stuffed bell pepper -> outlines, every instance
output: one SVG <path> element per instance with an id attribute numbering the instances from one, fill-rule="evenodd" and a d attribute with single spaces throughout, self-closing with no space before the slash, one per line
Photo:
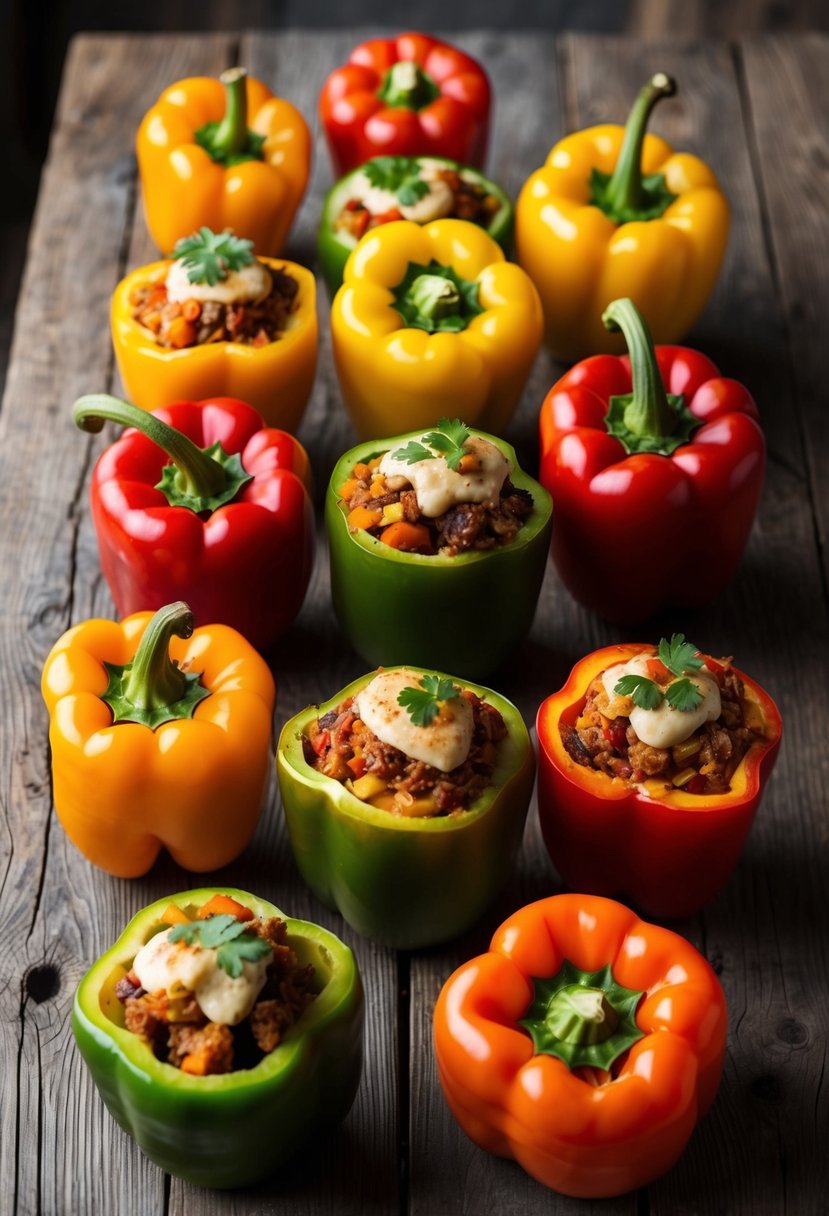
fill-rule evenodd
<path id="1" fill-rule="evenodd" d="M 244 850 L 256 827 L 270 764 L 274 682 L 265 662 L 242 636 L 223 624 L 195 628 L 189 606 L 180 602 L 121 621 L 88 620 L 67 631 L 52 648 L 43 670 L 42 690 L 50 715 L 53 794 L 57 816 L 70 839 L 92 863 L 118 877 L 138 877 L 151 869 L 163 846 L 186 871 L 207 872 L 228 864 Z"/>
<path id="2" fill-rule="evenodd" d="M 297 264 L 253 255 L 251 241 L 204 227 L 176 244 L 172 259 L 147 265 L 130 273 L 116 286 L 111 305 L 112 341 L 126 395 L 141 408 L 151 411 L 174 401 L 225 395 L 239 398 L 256 407 L 268 425 L 296 431 L 312 389 L 316 367 L 318 331 L 315 298 L 315 280 L 312 272 Z"/>
<path id="3" fill-rule="evenodd" d="M 113 947 L 94 964 L 80 983 L 74 1000 L 72 1027 L 76 1042 L 109 1113 L 153 1162 L 166 1171 L 196 1185 L 224 1188 L 248 1186 L 271 1174 L 311 1136 L 344 1119 L 355 1096 L 362 1069 L 363 994 L 357 965 L 351 950 L 329 931 L 311 923 L 286 917 L 274 906 L 241 890 L 205 888 L 159 900 L 135 916 Z"/>
<path id="4" fill-rule="evenodd" d="M 325 501 L 334 609 L 350 644 L 372 665 L 407 662 L 449 669 L 475 679 L 495 669 L 529 632 L 543 580 L 552 523 L 552 503 L 546 491 L 517 467 L 514 449 L 500 439 L 468 428 L 457 420 L 442 419 L 435 431 L 415 432 L 354 447 L 335 466 Z"/>
<path id="5" fill-rule="evenodd" d="M 537 293 L 526 273 L 505 259 L 500 246 L 478 226 L 465 220 L 443 219 L 421 226 L 411 221 L 392 222 L 373 229 L 362 238 L 346 264 L 344 282 L 333 301 L 331 316 L 333 350 L 342 396 L 358 435 L 366 437 L 433 425 L 441 416 L 457 414 L 461 405 L 467 421 L 500 435 L 516 409 L 540 343 L 543 323 Z"/>
<path id="6" fill-rule="evenodd" d="M 261 416 L 244 402 L 223 398 L 200 402 L 179 402 L 151 413 L 102 393 L 78 399 L 72 413 L 81 428 L 96 432 L 107 419 L 133 428 L 101 455 L 92 474 L 91 503 L 102 569 L 120 616 L 186 598 L 197 620 L 233 626 L 261 651 L 266 649 L 291 625 L 303 602 L 313 564 L 314 524 L 310 495 L 310 465 L 303 446 L 287 432 L 263 427 Z"/>
<path id="7" fill-rule="evenodd" d="M 625 643 L 596 651 L 575 665 L 565 686 L 542 703 L 536 720 L 539 745 L 539 815 L 547 849 L 564 882 L 576 890 L 623 897 L 655 917 L 681 917 L 694 914 L 721 889 L 737 862 L 780 747 L 781 717 L 770 696 L 726 659 L 703 655 L 679 633 L 655 646 Z"/>
<path id="8" fill-rule="evenodd" d="M 444 985 L 435 1008 L 434 1041 L 440 1080 L 449 1107 L 465 1133 L 484 1150 L 516 1160 L 531 1176 L 560 1193 L 580 1198 L 613 1197 L 649 1184 L 670 1168 L 685 1148 L 697 1121 L 710 1108 L 718 1088 L 726 1045 L 727 1013 L 722 988 L 707 961 L 679 935 L 643 921 L 619 903 L 586 895 L 559 895 L 521 908 L 495 932 L 489 952 L 462 965 Z"/>
<path id="9" fill-rule="evenodd" d="M 339 289 L 348 257 L 364 234 L 386 223 L 404 219 L 423 225 L 439 218 L 454 218 L 470 221 L 481 227 L 508 253 L 512 238 L 513 208 L 508 196 L 499 187 L 476 170 L 444 158 L 377 156 L 346 175 L 331 189 L 324 202 L 317 244 L 320 266 L 332 295 Z"/>
<path id="10" fill-rule="evenodd" d="M 292 849 L 303 878 L 322 902 L 337 909 L 358 933 L 400 950 L 428 946 L 457 936 L 475 922 L 507 879 L 519 847 L 533 784 L 534 756 L 526 727 L 516 707 L 491 690 L 419 668 L 395 667 L 361 677 L 322 705 L 310 707 L 289 721 L 281 733 L 277 759 L 280 790 Z"/>
<path id="11" fill-rule="evenodd" d="M 216 230 L 229 229 L 253 242 L 257 254 L 279 256 L 306 188 L 311 160 L 311 138 L 306 122 L 297 109 L 246 74 L 244 68 L 232 68 L 219 78 L 188 78 L 168 87 L 145 116 L 138 131 L 136 146 L 147 227 L 155 243 L 166 255 L 179 239 L 204 226 Z"/>
<path id="12" fill-rule="evenodd" d="M 631 300 L 615 300 L 604 312 L 605 325 L 623 330 L 630 356 L 594 356 L 575 366 L 552 387 L 542 406 L 540 417 L 541 479 L 557 505 L 552 554 L 559 576 L 577 600 L 608 619 L 621 624 L 641 622 L 666 605 L 697 606 L 715 599 L 735 574 L 757 510 L 765 472 L 765 443 L 756 405 L 746 387 L 722 375 L 708 357 L 684 347 L 655 347 L 645 321 Z"/>
<path id="13" fill-rule="evenodd" d="M 654 105 L 677 91 L 674 80 L 658 72 L 640 92 L 625 126 L 601 125 L 567 136 L 552 149 L 544 166 L 531 175 L 521 191 L 516 208 L 516 243 L 518 258 L 537 286 L 544 310 L 546 340 L 555 356 L 569 361 L 597 351 L 618 352 L 621 343 L 600 325 L 602 310 L 616 297 L 629 296 L 643 313 L 659 342 L 676 342 L 691 328 L 714 286 L 725 251 L 730 210 L 713 171 L 696 156 L 676 152 L 662 139 L 644 132 Z"/>
<path id="14" fill-rule="evenodd" d="M 402 156 L 441 156 L 482 168 L 486 154 L 490 115 L 490 87 L 488 77 L 479 63 L 454 46 L 423 34 L 408 32 L 392 38 L 373 38 L 355 47 L 344 66 L 336 69 L 328 78 L 319 98 L 319 111 L 336 175 L 341 176 L 379 154 Z"/>

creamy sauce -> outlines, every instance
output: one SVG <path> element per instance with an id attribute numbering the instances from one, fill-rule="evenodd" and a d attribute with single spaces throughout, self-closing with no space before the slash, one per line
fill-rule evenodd
<path id="1" fill-rule="evenodd" d="M 167 275 L 166 284 L 169 300 L 173 302 L 183 302 L 190 299 L 228 304 L 255 302 L 265 298 L 271 291 L 272 279 L 267 267 L 257 259 L 238 270 L 228 271 L 226 278 L 213 284 L 190 282 L 184 260 L 180 259 L 172 263 Z"/>
<path id="2" fill-rule="evenodd" d="M 512 470 L 512 464 L 495 445 L 475 436 L 468 438 L 463 450 L 477 458 L 477 467 L 467 472 L 456 472 L 450 469 L 442 456 L 409 464 L 395 457 L 391 451 L 385 454 L 379 466 L 379 472 L 387 477 L 404 477 L 413 487 L 420 510 L 425 517 L 435 518 L 445 513 L 452 506 L 459 503 L 480 503 L 498 499 L 501 488 Z"/>
<path id="3" fill-rule="evenodd" d="M 421 674 L 407 669 L 379 673 L 355 698 L 355 710 L 366 725 L 381 741 L 400 750 L 413 759 L 420 760 L 443 772 L 450 772 L 465 761 L 469 753 L 473 732 L 473 714 L 470 702 L 462 694 L 444 702 L 436 718 L 426 727 L 415 726 L 408 711 L 397 703 L 398 694 L 406 687 L 420 688 Z"/>
<path id="4" fill-rule="evenodd" d="M 654 709 L 644 709 L 634 705 L 629 697 L 622 697 L 614 692 L 615 685 L 622 676 L 629 674 L 641 675 L 649 678 L 647 663 L 652 656 L 639 656 L 626 663 L 613 666 L 603 673 L 602 680 L 609 702 L 606 713 L 607 717 L 629 716 L 631 724 L 640 740 L 650 746 L 665 749 L 678 745 L 688 739 L 701 724 L 718 719 L 722 710 L 719 686 L 714 677 L 703 673 L 696 673 L 687 677 L 702 694 L 702 701 L 695 710 L 682 711 L 672 708 L 665 699 Z"/>
<path id="5" fill-rule="evenodd" d="M 428 192 L 411 204 L 402 204 L 393 191 L 373 186 L 366 175 L 361 172 L 356 175 L 352 184 L 351 197 L 357 199 L 374 217 L 397 209 L 405 219 L 422 224 L 450 215 L 454 207 L 454 192 L 446 181 L 438 176 L 447 166 L 431 159 L 422 159 L 420 163 L 420 177 L 429 187 Z"/>

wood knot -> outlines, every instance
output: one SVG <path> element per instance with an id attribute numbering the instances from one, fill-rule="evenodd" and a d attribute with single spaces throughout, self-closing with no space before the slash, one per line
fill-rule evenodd
<path id="1" fill-rule="evenodd" d="M 56 996 L 60 988 L 60 974 L 58 968 L 49 963 L 33 967 L 26 973 L 24 984 L 27 996 L 38 1005 Z"/>
<path id="2" fill-rule="evenodd" d="M 777 1035 L 780 1040 L 791 1046 L 800 1046 L 804 1044 L 808 1041 L 808 1032 L 806 1027 L 793 1018 L 786 1018 L 781 1021 L 777 1028 Z"/>
<path id="3" fill-rule="evenodd" d="M 771 1075 L 762 1075 L 751 1082 L 750 1089 L 753 1096 L 763 1101 L 775 1104 L 780 1102 L 783 1097 L 783 1089 L 778 1079 Z"/>

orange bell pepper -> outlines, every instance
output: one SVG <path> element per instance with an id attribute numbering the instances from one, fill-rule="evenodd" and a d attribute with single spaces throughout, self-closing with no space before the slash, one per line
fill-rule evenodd
<path id="1" fill-rule="evenodd" d="M 266 86 L 235 67 L 217 79 L 199 77 L 184 79 L 168 87 L 145 115 L 138 130 L 136 146 L 147 227 L 157 246 L 168 254 L 179 240 L 205 225 L 217 232 L 229 227 L 239 236 L 252 240 L 257 254 L 279 255 L 306 187 L 310 169 L 311 141 L 308 126 L 299 111 L 287 101 L 275 97 Z"/>
<path id="2" fill-rule="evenodd" d="M 678 934 L 645 922 L 621 904 L 599 897 L 561 894 L 521 908 L 495 932 L 489 952 L 461 966 L 444 985 L 435 1009 L 434 1040 L 440 1079 L 449 1107 L 467 1135 L 478 1145 L 501 1156 L 512 1157 L 543 1184 L 570 1196 L 598 1198 L 616 1195 L 650 1183 L 673 1165 L 716 1094 L 725 1053 L 727 1016 L 722 988 L 707 961 Z"/>
<path id="3" fill-rule="evenodd" d="M 207 872 L 228 864 L 244 849 L 255 829 L 272 756 L 271 740 L 274 682 L 266 663 L 242 636 L 226 625 L 212 625 L 194 630 L 190 609 L 180 601 L 152 613 L 137 613 L 120 622 L 90 619 L 69 630 L 54 646 L 43 669 L 42 691 L 49 710 L 54 799 L 59 820 L 73 843 L 96 865 L 121 878 L 146 874 L 165 845 L 177 863 L 189 871 Z"/>

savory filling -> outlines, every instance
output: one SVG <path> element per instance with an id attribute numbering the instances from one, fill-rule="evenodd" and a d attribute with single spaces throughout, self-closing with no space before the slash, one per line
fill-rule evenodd
<path id="1" fill-rule="evenodd" d="M 401 669 L 380 673 L 362 691 L 311 723 L 302 741 L 305 761 L 319 772 L 343 783 L 355 796 L 377 808 L 398 816 L 423 817 L 457 814 L 468 808 L 490 784 L 498 759 L 498 745 L 508 732 L 500 712 L 467 689 L 459 689 L 449 678 Z"/>
<path id="2" fill-rule="evenodd" d="M 527 490 L 516 488 L 509 477 L 513 466 L 497 446 L 480 437 L 473 437 L 461 422 L 442 419 L 437 429 L 398 449 L 354 466 L 351 477 L 339 488 L 340 498 L 347 508 L 348 527 L 353 530 L 364 529 L 394 549 L 422 554 L 454 556 L 465 551 L 491 549 L 512 542 L 533 511 L 533 497 Z"/>
<path id="3" fill-rule="evenodd" d="M 634 783 L 656 781 L 698 796 L 728 792 L 734 772 L 752 744 L 764 738 L 762 717 L 755 703 L 746 698 L 743 683 L 727 658 L 716 660 L 702 655 L 680 634 L 660 643 L 659 657 L 645 655 L 607 669 L 590 684 L 584 705 L 574 724 L 561 723 L 561 739 L 572 760 L 579 764 Z"/>
<path id="4" fill-rule="evenodd" d="M 170 926 L 153 936 L 137 954 L 127 975 L 118 981 L 114 992 L 123 1005 L 126 1029 L 146 1040 L 157 1058 L 189 1074 L 201 1076 L 252 1068 L 273 1051 L 316 996 L 313 966 L 303 966 L 286 940 L 288 928 L 280 918 L 261 919 L 229 897 L 219 896 L 199 910 L 193 920 L 172 904 L 162 920 Z"/>

